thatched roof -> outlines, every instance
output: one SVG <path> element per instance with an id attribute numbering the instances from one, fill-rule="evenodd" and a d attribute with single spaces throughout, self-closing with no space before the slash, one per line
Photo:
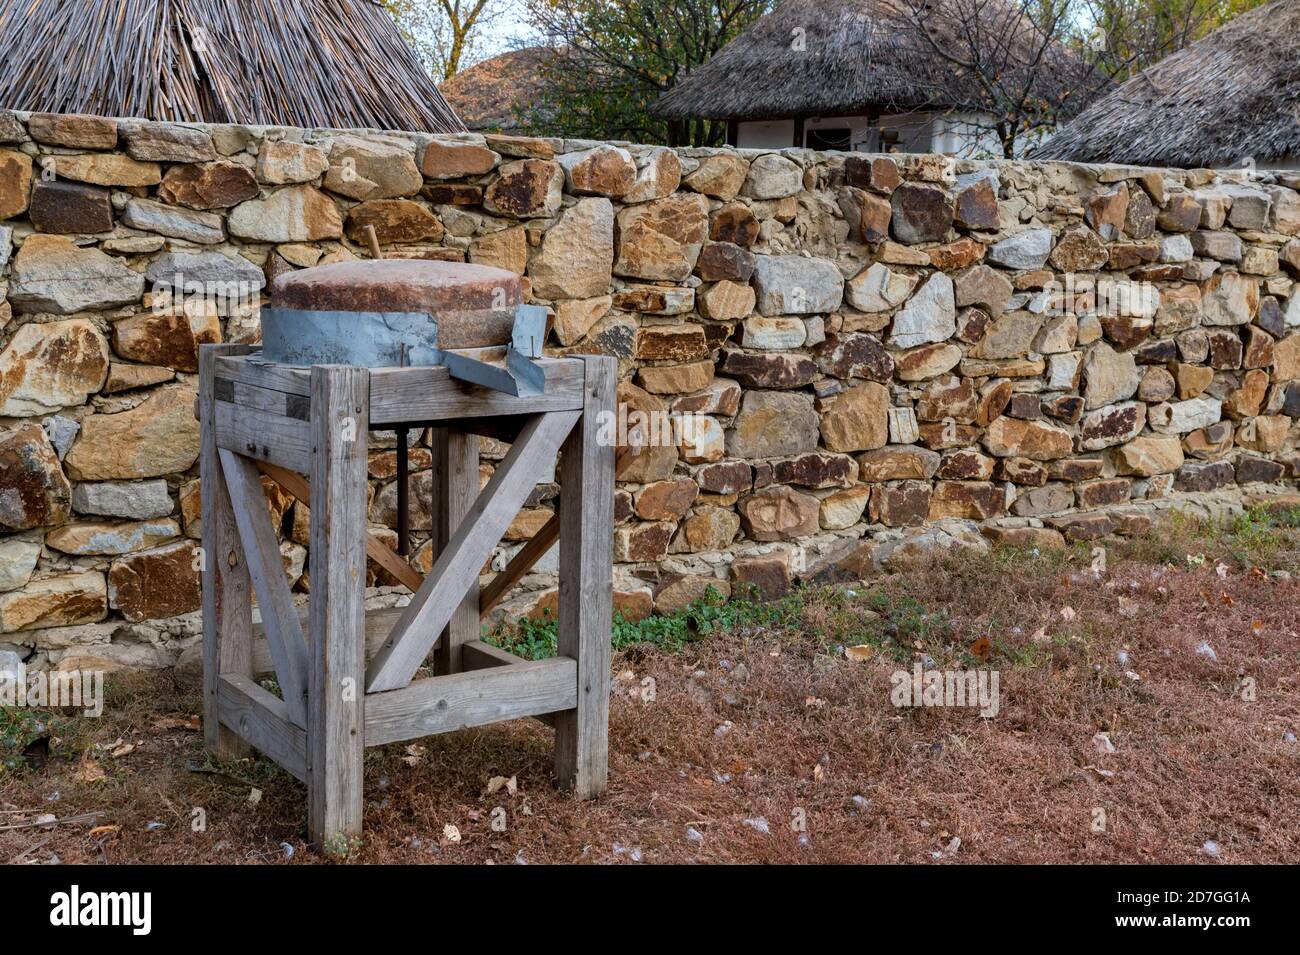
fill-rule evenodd
<path id="1" fill-rule="evenodd" d="M 974 82 L 961 76 L 916 26 L 904 0 L 784 0 L 777 9 L 757 21 L 657 102 L 653 111 L 666 118 L 761 119 L 852 114 L 878 108 L 887 113 L 918 109 L 978 109 L 980 105 Z M 1014 7 L 991 0 L 942 0 L 966 4 L 964 12 L 983 21 L 964 32 L 958 16 L 936 17 L 932 29 L 949 49 L 970 60 L 969 47 L 976 42 L 987 44 L 986 55 L 1013 69 L 1018 59 L 1006 52 L 1043 46 L 1041 34 Z M 1030 78 L 1035 93 L 1055 102 L 1067 98 L 1072 84 L 1094 86 L 1099 82 L 1079 60 L 1060 47 L 1050 46 L 1047 63 Z M 806 49 L 794 50 L 795 31 L 803 31 Z"/>
<path id="2" fill-rule="evenodd" d="M 378 0 L 0 0 L 0 108 L 149 118 L 155 120 L 450 132 L 464 129 Z"/>
<path id="3" fill-rule="evenodd" d="M 541 67 L 556 54 L 551 47 L 531 47 L 500 54 L 473 65 L 441 84 L 439 90 L 470 130 L 513 133 L 519 131 L 518 111 L 536 105 L 543 83 Z"/>
<path id="4" fill-rule="evenodd" d="M 1300 0 L 1279 0 L 1239 16 L 1216 31 L 1133 77 L 1111 94 L 1095 102 L 1035 152 L 1031 158 L 1185 167 L 1232 165 L 1250 156 L 1260 164 L 1300 155 Z"/>

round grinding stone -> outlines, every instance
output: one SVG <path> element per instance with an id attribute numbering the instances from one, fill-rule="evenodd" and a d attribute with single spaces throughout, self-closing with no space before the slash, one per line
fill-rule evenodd
<path id="1" fill-rule="evenodd" d="M 372 332 L 388 334 L 392 326 L 378 317 L 384 313 L 429 313 L 437 323 L 437 348 L 475 348 L 509 343 L 516 309 L 523 302 L 522 278 L 506 270 L 469 264 L 420 260 L 389 259 L 338 263 L 285 274 L 276 280 L 271 291 L 271 308 L 322 313 L 361 313 L 355 333 L 361 338 Z M 374 330 L 366 327 L 368 322 L 376 323 Z"/>

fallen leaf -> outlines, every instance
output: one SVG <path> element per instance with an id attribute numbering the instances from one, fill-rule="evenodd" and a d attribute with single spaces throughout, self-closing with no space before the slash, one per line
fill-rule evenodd
<path id="1" fill-rule="evenodd" d="M 445 844 L 459 844 L 462 838 L 459 829 L 455 825 L 449 824 L 445 824 L 443 831 L 443 840 Z"/>
<path id="2" fill-rule="evenodd" d="M 255 806 L 260 804 L 263 795 L 263 791 L 253 786 L 250 791 L 247 801 L 249 804 Z"/>
<path id="3" fill-rule="evenodd" d="M 970 652 L 975 656 L 981 659 L 987 659 L 991 649 L 991 644 L 987 635 L 982 635 L 969 646 Z"/>
<path id="4" fill-rule="evenodd" d="M 504 788 L 508 795 L 514 796 L 517 792 L 517 776 L 512 776 L 508 778 L 501 776 L 492 777 L 489 781 L 487 791 L 489 795 L 494 794 Z"/>
<path id="5" fill-rule="evenodd" d="M 92 837 L 114 834 L 120 831 L 121 826 L 116 824 L 110 824 L 96 827 L 90 830 L 88 835 Z"/>
<path id="6" fill-rule="evenodd" d="M 1060 612 L 1061 618 L 1065 621 L 1072 621 L 1077 615 L 1075 611 L 1072 607 L 1066 606 Z"/>
<path id="7" fill-rule="evenodd" d="M 110 752 L 110 756 L 115 759 L 123 757 L 133 752 L 135 748 L 134 744 L 127 743 L 123 743 L 116 747 Z"/>
<path id="8" fill-rule="evenodd" d="M 846 648 L 845 652 L 847 659 L 857 662 L 864 662 L 870 659 L 874 652 L 873 648 L 869 645 L 863 644 Z"/>
<path id="9" fill-rule="evenodd" d="M 77 771 L 74 775 L 79 782 L 91 783 L 100 781 L 106 778 L 106 774 L 97 762 L 90 758 L 88 754 L 80 761 Z"/>

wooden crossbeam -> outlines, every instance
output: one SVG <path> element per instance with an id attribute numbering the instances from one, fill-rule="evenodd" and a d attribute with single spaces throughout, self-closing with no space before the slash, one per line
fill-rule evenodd
<path id="1" fill-rule="evenodd" d="M 263 688 L 253 680 L 237 674 L 227 674 L 219 677 L 217 685 L 220 722 L 252 746 L 273 760 L 300 781 L 307 781 L 306 731 L 290 719 L 285 702 Z"/>
<path id="2" fill-rule="evenodd" d="M 290 719 L 300 726 L 306 726 L 307 666 L 307 646 L 285 574 L 283 562 L 256 467 L 251 461 L 223 448 L 219 454 L 245 558 L 258 600 L 268 645 Z"/>
<path id="3" fill-rule="evenodd" d="M 418 591 L 425 578 L 403 558 L 377 538 L 368 534 L 365 546 L 366 554 L 412 592 Z M 258 469 L 277 483 L 288 493 L 306 505 L 310 500 L 310 485 L 307 479 L 296 473 L 266 462 L 256 462 Z"/>
<path id="4" fill-rule="evenodd" d="M 534 488 L 538 476 L 555 457 L 561 445 L 582 413 L 578 411 L 562 411 L 537 415 L 530 420 L 465 517 L 367 671 L 367 691 L 371 693 L 393 690 L 407 685 L 428 654 L 479 571 Z"/>
<path id="5" fill-rule="evenodd" d="M 516 660 L 511 664 L 420 680 L 397 690 L 367 696 L 366 708 L 365 745 L 374 746 L 454 731 L 459 729 L 573 709 L 578 701 L 577 661 L 563 656 L 539 661 Z"/>

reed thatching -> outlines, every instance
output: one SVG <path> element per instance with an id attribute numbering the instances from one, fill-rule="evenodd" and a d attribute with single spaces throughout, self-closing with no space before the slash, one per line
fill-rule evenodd
<path id="1" fill-rule="evenodd" d="M 927 109 L 979 110 L 983 106 L 972 78 L 962 76 L 919 30 L 903 0 L 784 0 L 777 9 L 761 18 L 657 102 L 653 111 L 669 119 L 751 120 Z M 972 37 L 998 48 L 991 53 L 1003 86 L 1017 85 L 1009 72 L 1017 68 L 1016 48 L 1025 49 L 1024 62 L 1033 59 L 1031 49 L 1044 46 L 1041 34 L 1012 7 L 985 0 L 948 17 L 936 17 L 935 31 L 945 47 L 969 61 Z M 1025 77 L 1035 95 L 1047 101 L 1065 103 L 1076 86 L 1095 87 L 1098 81 L 1074 55 L 1053 43 L 1043 63 L 1032 65 L 1034 73 Z M 791 38 L 801 30 L 805 49 L 797 50 Z M 960 22 L 968 14 L 985 22 Z"/>
<path id="2" fill-rule="evenodd" d="M 544 66 L 557 54 L 552 47 L 528 47 L 491 57 L 463 70 L 440 85 L 439 89 L 448 103 L 470 130 L 490 132 L 520 133 L 520 112 L 536 106 L 542 91 Z"/>
<path id="3" fill-rule="evenodd" d="M 1032 154 L 1032 158 L 1182 167 L 1234 165 L 1250 157 L 1258 164 L 1300 159 L 1300 0 L 1279 0 L 1239 16 L 1216 31 L 1133 77 L 1111 94 L 1095 102 Z"/>
<path id="4" fill-rule="evenodd" d="M 0 108 L 141 118 L 163 121 L 231 123 L 450 132 L 464 129 L 378 0 L 0 0 Z"/>

